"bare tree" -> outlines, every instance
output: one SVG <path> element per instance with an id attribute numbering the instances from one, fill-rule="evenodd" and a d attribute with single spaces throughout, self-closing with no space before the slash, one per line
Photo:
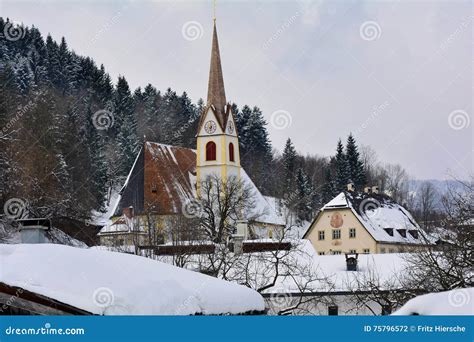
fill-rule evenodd
<path id="1" fill-rule="evenodd" d="M 204 233 L 211 242 L 218 243 L 223 243 L 235 231 L 235 222 L 244 218 L 242 213 L 250 213 L 255 212 L 255 195 L 250 185 L 246 184 L 232 176 L 224 180 L 218 176 L 213 175 L 208 177 L 203 181 L 198 184 L 199 194 L 199 204 L 201 208 L 200 223 Z M 246 216 L 245 219 L 251 221 L 261 215 L 261 213 L 255 213 L 253 217 Z"/>
<path id="2" fill-rule="evenodd" d="M 450 238 L 446 241 L 438 241 L 437 245 L 433 245 L 433 240 L 426 242 L 431 243 L 426 249 L 407 255 L 405 260 L 412 266 L 408 268 L 407 281 L 411 282 L 412 286 L 425 288 L 430 291 L 447 290 L 474 286 L 473 259 L 473 223 L 474 203 L 473 198 L 474 182 L 472 176 L 469 181 L 463 181 L 457 180 L 458 187 L 451 187 L 443 200 L 446 213 L 445 228 L 449 233 Z"/>
<path id="3" fill-rule="evenodd" d="M 430 226 L 433 222 L 435 218 L 435 200 L 437 195 L 436 190 L 431 182 L 425 181 L 420 185 L 418 193 L 417 210 L 419 214 L 419 221 L 422 225 L 425 230 L 429 231 Z"/>

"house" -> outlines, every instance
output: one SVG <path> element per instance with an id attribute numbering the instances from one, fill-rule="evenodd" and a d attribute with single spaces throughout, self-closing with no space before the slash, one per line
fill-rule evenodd
<path id="1" fill-rule="evenodd" d="M 255 291 L 243 286 L 146 258 L 122 253 L 109 252 L 96 248 L 81 248 L 52 244 L 0 244 L 0 255 L 2 255 L 2 267 L 0 273 L 0 314 L 73 315 L 197 315 L 246 314 L 263 313 L 265 309 L 263 298 Z"/>
<path id="2" fill-rule="evenodd" d="M 150 230 L 150 226 L 159 231 L 166 231 L 166 227 L 172 225 L 173 218 L 192 208 L 200 196 L 200 185 L 209 177 L 216 176 L 224 181 L 232 178 L 249 186 L 255 198 L 255 207 L 249 212 L 243 213 L 243 217 L 254 230 L 245 234 L 256 237 L 271 237 L 274 230 L 282 229 L 285 223 L 281 214 L 260 192 L 240 164 L 239 140 L 232 108 L 226 99 L 216 25 L 214 21 L 207 103 L 200 117 L 196 139 L 197 150 L 147 141 L 143 145 L 125 182 L 113 205 L 111 222 L 99 232 L 100 244 L 109 245 L 144 238 Z M 164 233 L 158 238 L 165 244 L 170 240 L 168 234 Z M 125 223 L 134 220 L 133 228 Z M 124 210 L 133 212 L 133 217 L 128 217 L 131 212 L 125 213 Z M 144 241 L 145 245 L 151 241 Z"/>
<path id="3" fill-rule="evenodd" d="M 402 252 L 425 246 L 429 243 L 427 235 L 423 232 L 410 213 L 388 196 L 379 192 L 375 187 L 373 191 L 358 192 L 351 190 L 343 191 L 321 208 L 303 238 L 309 239 L 319 255 L 353 253 L 389 253 Z"/>

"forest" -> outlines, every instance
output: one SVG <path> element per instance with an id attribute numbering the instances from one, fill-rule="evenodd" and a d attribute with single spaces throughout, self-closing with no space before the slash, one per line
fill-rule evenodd
<path id="1" fill-rule="evenodd" d="M 21 34 L 21 39 L 0 39 L 0 203 L 2 207 L 10 198 L 20 199 L 29 215 L 35 217 L 66 217 L 84 221 L 90 218 L 91 212 L 104 210 L 111 190 L 121 186 L 144 140 L 185 147 L 194 148 L 198 120 L 205 103 L 201 98 L 194 103 L 186 93 L 178 94 L 164 84 L 150 85 L 131 89 L 124 75 L 113 81 L 103 65 L 98 66 L 91 58 L 77 55 L 63 37 L 59 43 L 49 35 L 45 39 L 36 27 L 11 27 Z M 232 103 L 239 135 L 242 165 L 263 194 L 286 199 L 285 204 L 294 209 L 300 220 L 311 220 L 316 210 L 351 183 L 361 190 L 367 185 L 376 185 L 403 205 L 422 211 L 410 196 L 408 173 L 399 165 L 385 164 L 378 160 L 375 151 L 369 146 L 359 146 L 351 132 L 341 132 L 341 137 L 334 137 L 334 156 L 325 156 L 300 154 L 289 137 L 282 152 L 277 151 L 270 140 L 264 113 L 255 105 Z M 0 32 L 13 24 L 7 19 L 0 18 Z M 424 209 L 434 213 L 434 204 Z"/>

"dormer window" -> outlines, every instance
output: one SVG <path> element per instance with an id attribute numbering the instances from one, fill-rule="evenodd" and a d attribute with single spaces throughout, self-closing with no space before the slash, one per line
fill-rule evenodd
<path id="1" fill-rule="evenodd" d="M 419 235 L 417 230 L 409 230 L 410 235 L 415 239 L 418 239 Z"/>
<path id="2" fill-rule="evenodd" d="M 392 236 L 394 235 L 393 228 L 384 228 L 384 229 L 388 235 Z"/>
<path id="3" fill-rule="evenodd" d="M 406 229 L 397 229 L 397 231 L 402 237 L 406 238 Z"/>

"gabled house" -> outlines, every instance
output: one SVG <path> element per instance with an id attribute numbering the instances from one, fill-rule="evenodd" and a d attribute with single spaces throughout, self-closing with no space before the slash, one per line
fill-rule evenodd
<path id="1" fill-rule="evenodd" d="M 428 237 L 422 230 L 408 211 L 388 196 L 376 191 L 370 192 L 343 191 L 321 208 L 318 214 L 303 237 L 310 240 L 319 255 L 353 253 L 389 253 L 402 252 L 425 246 L 429 242 Z"/>

